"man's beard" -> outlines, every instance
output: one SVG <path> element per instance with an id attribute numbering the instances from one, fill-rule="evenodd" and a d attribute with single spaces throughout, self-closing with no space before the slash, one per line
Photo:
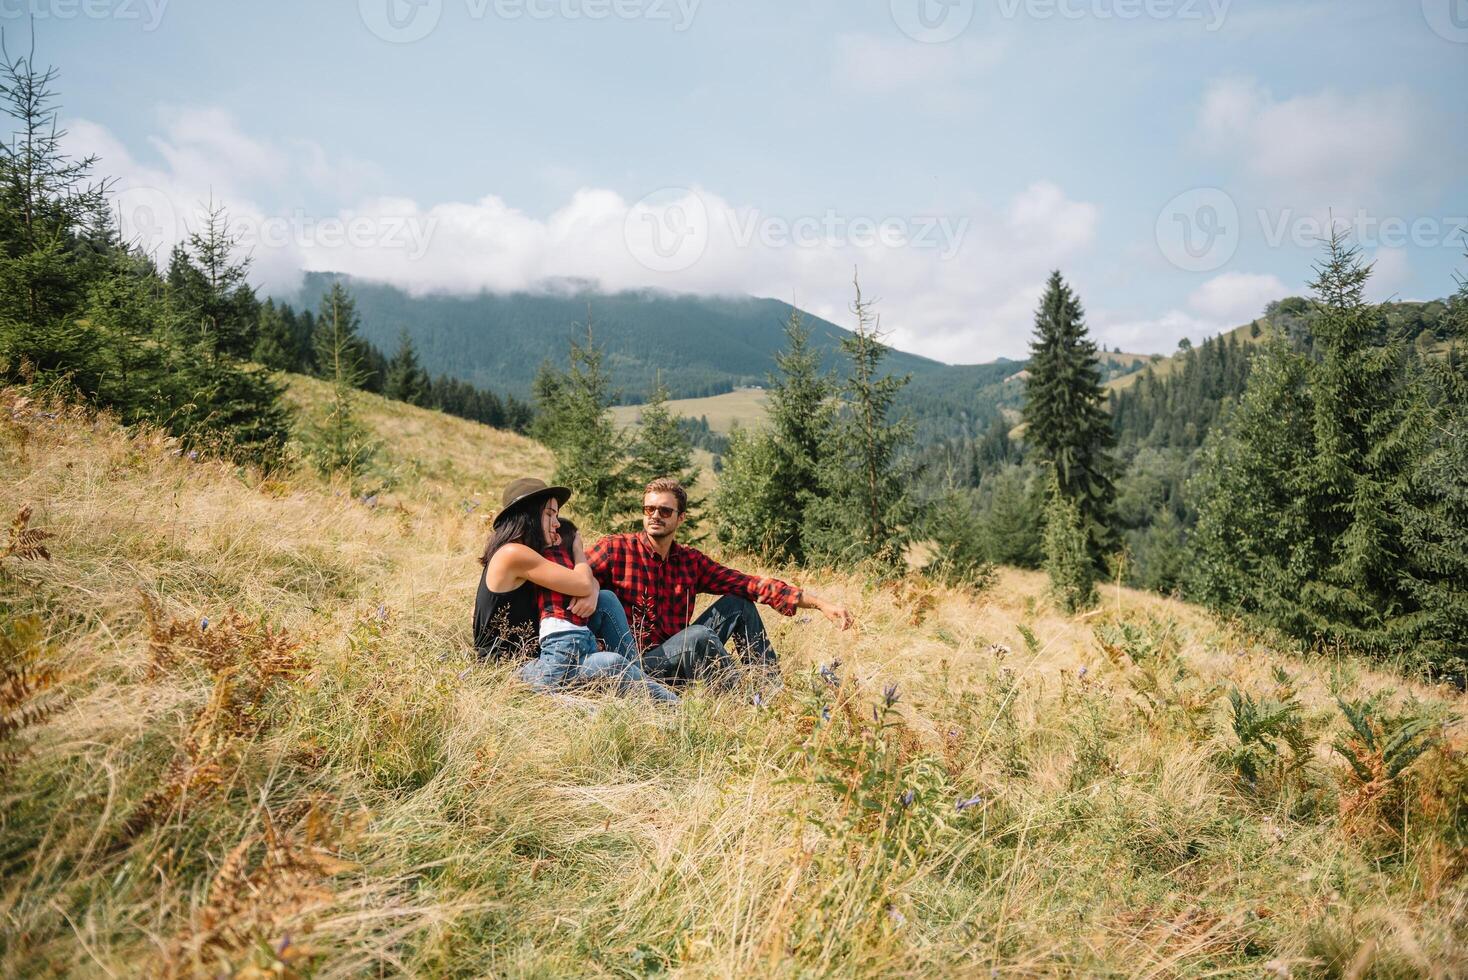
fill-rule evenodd
<path id="1" fill-rule="evenodd" d="M 664 525 L 660 528 L 655 530 L 645 525 L 645 530 L 648 535 L 655 540 L 659 540 L 673 536 L 674 529 L 668 525 Z"/>

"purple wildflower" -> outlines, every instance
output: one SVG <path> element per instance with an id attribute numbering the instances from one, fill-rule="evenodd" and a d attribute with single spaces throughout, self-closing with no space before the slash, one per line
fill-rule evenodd
<path id="1" fill-rule="evenodd" d="M 380 604 L 377 610 L 377 616 L 379 620 L 385 620 L 389 617 L 386 609 L 385 604 Z"/>
<path id="2" fill-rule="evenodd" d="M 188 458 L 192 461 L 197 461 L 199 457 L 198 450 L 190 450 L 188 454 Z"/>
<path id="3" fill-rule="evenodd" d="M 894 682 L 884 688 L 883 695 L 885 706 L 889 708 L 899 701 L 898 685 Z"/>
<path id="4" fill-rule="evenodd" d="M 1089 669 L 1085 666 L 1081 666 L 1078 670 L 1077 675 L 1079 679 L 1084 679 L 1087 675 Z"/>
<path id="5" fill-rule="evenodd" d="M 911 806 L 915 798 L 915 789 L 909 789 L 901 795 L 901 805 L 905 808 Z"/>
<path id="6" fill-rule="evenodd" d="M 957 801 L 955 806 L 956 810 L 960 812 L 964 810 L 978 805 L 983 802 L 982 796 L 977 794 L 969 798 Z"/>
<path id="7" fill-rule="evenodd" d="M 364 505 L 370 508 L 375 508 L 378 503 L 378 496 L 375 494 L 364 496 L 362 501 Z"/>
<path id="8" fill-rule="evenodd" d="M 831 715 L 829 706 L 822 705 L 820 715 L 822 722 L 829 722 Z"/>
<path id="9" fill-rule="evenodd" d="M 822 665 L 819 672 L 822 679 L 828 684 L 833 687 L 840 687 L 840 679 L 836 672 L 842 662 L 838 659 L 834 659 L 829 665 Z"/>
<path id="10" fill-rule="evenodd" d="M 759 692 L 755 692 L 752 697 L 752 702 L 755 707 L 759 708 L 764 707 L 765 703 L 763 698 Z"/>
<path id="11" fill-rule="evenodd" d="M 207 631 L 209 625 L 209 621 L 207 617 L 201 618 L 200 628 L 201 632 Z"/>
<path id="12" fill-rule="evenodd" d="M 874 722 L 880 722 L 880 718 L 878 713 L 878 709 L 874 703 L 871 707 Z"/>

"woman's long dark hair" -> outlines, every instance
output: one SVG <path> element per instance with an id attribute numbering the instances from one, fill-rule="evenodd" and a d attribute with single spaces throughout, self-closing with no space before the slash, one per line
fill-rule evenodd
<path id="1" fill-rule="evenodd" d="M 508 543 L 522 543 L 538 553 L 544 552 L 546 545 L 541 518 L 541 514 L 548 498 L 544 496 L 537 496 L 518 503 L 497 518 L 479 563 L 486 568 L 497 549 Z"/>

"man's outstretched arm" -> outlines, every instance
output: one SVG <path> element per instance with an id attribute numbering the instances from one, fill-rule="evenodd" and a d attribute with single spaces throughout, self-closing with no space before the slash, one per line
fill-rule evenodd
<path id="1" fill-rule="evenodd" d="M 801 589 L 797 604 L 799 608 L 813 608 L 818 610 L 840 630 L 845 630 L 854 624 L 854 616 L 844 607 L 818 596 L 806 589 Z"/>
<path id="2" fill-rule="evenodd" d="M 699 552 L 697 556 L 698 578 L 696 585 L 698 591 L 722 595 L 735 595 L 764 604 L 787 616 L 793 615 L 797 608 L 816 608 L 841 630 L 847 629 L 853 622 L 851 615 L 844 608 L 821 597 L 775 578 L 753 576 L 722 565 Z"/>

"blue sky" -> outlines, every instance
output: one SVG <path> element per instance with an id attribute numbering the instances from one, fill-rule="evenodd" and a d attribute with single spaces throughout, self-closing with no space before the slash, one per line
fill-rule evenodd
<path id="1" fill-rule="evenodd" d="M 1098 340 L 1130 350 L 1164 350 L 1248 320 L 1272 297 L 1302 291 L 1317 253 L 1312 241 L 1332 218 L 1352 229 L 1376 263 L 1375 296 L 1420 299 L 1449 294 L 1455 272 L 1468 272 L 1468 0 L 1329 2 L 1274 0 L 363 0 L 229 4 L 183 0 L 0 0 L 0 20 L 13 53 L 34 13 L 38 60 L 57 65 L 70 148 L 101 155 L 99 172 L 115 176 L 121 224 L 143 246 L 165 253 L 210 197 L 229 208 L 266 289 L 287 290 L 302 269 L 337 269 L 423 291 L 533 288 L 571 276 L 608 286 L 775 295 L 845 324 L 854 267 L 895 345 L 955 363 L 1024 355 L 1037 294 L 1050 268 L 1060 268 L 1080 292 Z"/>

